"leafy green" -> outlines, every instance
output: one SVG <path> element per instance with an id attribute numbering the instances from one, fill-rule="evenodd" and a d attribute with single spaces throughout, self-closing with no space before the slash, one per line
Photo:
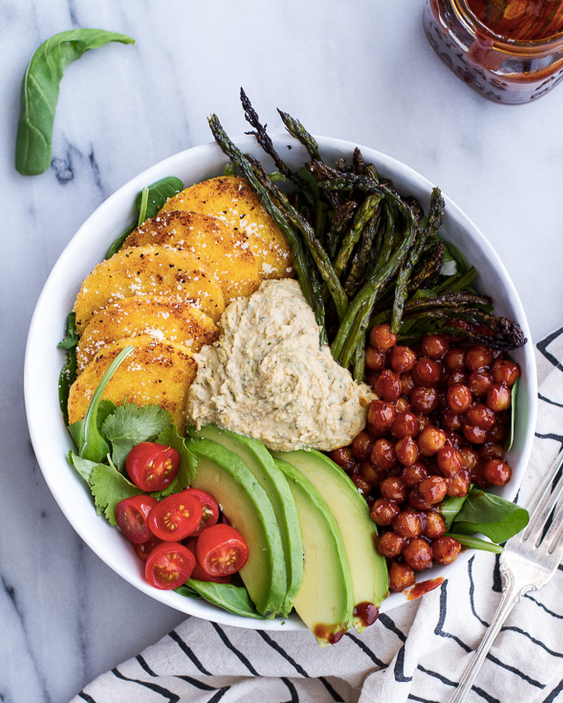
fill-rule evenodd
<path id="1" fill-rule="evenodd" d="M 211 582 L 203 582 L 192 579 L 188 579 L 185 585 L 181 586 L 175 590 L 181 595 L 193 598 L 195 593 L 208 602 L 228 612 L 250 618 L 262 619 L 262 616 L 257 612 L 244 587 L 237 586 L 230 584 L 219 584 Z"/>
<path id="2" fill-rule="evenodd" d="M 449 530 L 452 524 L 462 507 L 465 501 L 467 496 L 462 497 L 448 497 L 440 504 L 439 508 L 446 525 L 446 529 Z"/>
<path id="3" fill-rule="evenodd" d="M 169 413 L 156 405 L 149 405 L 141 407 L 131 403 L 125 403 L 108 416 L 102 426 L 102 433 L 111 444 L 112 450 L 112 461 L 118 470 L 123 470 L 127 455 L 136 444 L 155 439 L 164 429 L 172 424 L 172 419 Z"/>
<path id="4" fill-rule="evenodd" d="M 495 494 L 486 492 L 475 487 L 469 495 L 452 523 L 451 528 L 455 532 L 463 534 L 469 534 L 481 533 L 496 543 L 504 542 L 522 530 L 529 523 L 529 515 L 527 510 Z"/>
<path id="5" fill-rule="evenodd" d="M 474 549 L 496 553 L 501 554 L 504 548 L 492 542 L 478 538 L 454 533 L 447 533 L 447 536 L 454 538 L 457 541 L 464 547 Z"/>
<path id="6" fill-rule="evenodd" d="M 65 67 L 78 59 L 88 50 L 99 48 L 110 42 L 118 42 L 131 45 L 135 41 L 130 37 L 125 35 L 98 29 L 74 29 L 57 34 L 47 40 L 37 49 L 27 67 L 22 82 L 20 98 L 20 113 L 17 133 L 15 166 L 20 174 L 28 176 L 41 174 L 48 169 L 51 161 L 52 135 L 60 84 Z"/>
<path id="7" fill-rule="evenodd" d="M 458 247 L 452 243 L 444 240 L 445 254 L 444 261 L 451 260 L 455 261 L 457 267 L 457 271 L 464 274 L 468 272 L 470 268 L 467 260 L 464 255 Z"/>
<path id="8" fill-rule="evenodd" d="M 133 351 L 133 347 L 128 344 L 113 361 L 105 372 L 91 398 L 85 417 L 67 428 L 78 448 L 80 457 L 96 462 L 100 462 L 110 453 L 110 448 L 100 431 L 98 420 L 98 413 L 102 394 L 107 384 L 119 366 Z"/>
<path id="9" fill-rule="evenodd" d="M 138 488 L 132 483 L 111 464 L 97 463 L 91 470 L 89 479 L 89 483 L 94 499 L 97 515 L 103 514 L 111 525 L 117 525 L 115 517 L 115 508 L 120 501 L 126 498 L 143 494 L 143 491 Z"/>
<path id="10" fill-rule="evenodd" d="M 68 463 L 76 469 L 76 470 L 85 481 L 89 483 L 92 471 L 98 464 L 97 462 L 93 462 L 89 460 L 84 459 L 74 452 L 70 450 L 67 456 Z"/>
<path id="11" fill-rule="evenodd" d="M 112 257 L 116 252 L 120 250 L 125 240 L 137 226 L 141 225 L 146 219 L 156 216 L 168 199 L 182 190 L 184 186 L 183 182 L 179 179 L 171 176 L 160 180 L 145 188 L 136 196 L 136 206 L 138 213 L 137 221 L 125 229 L 115 240 L 110 247 L 106 255 L 106 259 Z"/>
<path id="12" fill-rule="evenodd" d="M 158 435 L 155 441 L 175 449 L 180 453 L 180 465 L 178 473 L 175 479 L 167 488 L 162 491 L 153 493 L 154 498 L 161 499 L 171 494 L 182 490 L 189 486 L 194 476 L 193 468 L 193 456 L 187 448 L 183 437 L 180 436 L 175 425 L 171 424 Z"/>
<path id="13" fill-rule="evenodd" d="M 79 339 L 75 325 L 75 313 L 71 312 L 67 317 L 65 331 L 65 335 L 58 345 L 59 348 L 66 350 L 66 358 L 58 378 L 59 404 L 64 418 L 65 424 L 68 424 L 68 399 L 70 388 L 76 379 L 77 371 L 76 349 Z"/>
<path id="14" fill-rule="evenodd" d="M 517 392 L 518 390 L 519 380 L 518 378 L 511 388 L 511 402 L 510 413 L 511 411 L 510 420 L 509 433 L 505 441 L 504 448 L 507 453 L 510 450 L 514 442 L 515 430 L 516 406 Z"/>

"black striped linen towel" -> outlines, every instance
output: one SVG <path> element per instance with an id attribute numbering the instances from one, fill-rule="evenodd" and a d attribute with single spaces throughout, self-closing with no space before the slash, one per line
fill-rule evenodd
<path id="1" fill-rule="evenodd" d="M 501 587 L 497 556 L 479 551 L 442 586 L 421 599 L 381 615 L 377 623 L 360 635 L 350 632 L 335 646 L 320 649 L 307 632 L 266 632 L 227 627 L 190 617 L 156 644 L 93 681 L 74 698 L 71 703 L 235 703 L 315 703 L 339 701 L 365 703 L 447 702 L 485 631 L 497 605 Z M 550 703 L 563 698 L 563 570 L 560 566 L 555 578 L 539 592 L 527 594 L 512 613 L 496 641 L 468 699 L 469 703 Z M 518 499 L 526 505 L 539 481 L 542 468 L 546 468 L 563 445 L 563 364 L 563 327 L 537 346 L 538 374 L 540 383 L 538 424 L 532 459 Z"/>

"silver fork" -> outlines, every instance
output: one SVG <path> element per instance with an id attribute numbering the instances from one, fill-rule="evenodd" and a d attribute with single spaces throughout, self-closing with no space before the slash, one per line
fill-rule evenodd
<path id="1" fill-rule="evenodd" d="M 553 482 L 556 475 L 563 464 L 563 448 L 555 459 L 546 478 L 531 503 L 529 509 L 531 515 L 529 524 L 521 534 L 515 536 L 508 541 L 500 558 L 500 569 L 503 581 L 503 593 L 498 607 L 486 633 L 461 679 L 456 690 L 448 703 L 463 703 L 466 699 L 494 641 L 507 617 L 521 597 L 530 591 L 538 590 L 552 579 L 563 557 L 563 503 L 560 499 L 563 492 L 563 474 L 554 488 Z M 546 531 L 550 517 L 551 523 Z"/>

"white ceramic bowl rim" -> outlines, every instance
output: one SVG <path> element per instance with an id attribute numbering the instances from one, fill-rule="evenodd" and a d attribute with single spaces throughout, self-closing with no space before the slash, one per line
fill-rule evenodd
<path id="1" fill-rule="evenodd" d="M 142 188 L 166 176 L 178 176 L 188 185 L 222 173 L 226 160 L 216 143 L 207 143 L 187 150 L 163 160 L 129 181 L 99 206 L 76 233 L 57 261 L 40 295 L 30 326 L 25 358 L 24 391 L 29 431 L 37 460 L 52 494 L 76 532 L 105 563 L 128 582 L 149 596 L 180 611 L 222 624 L 259 629 L 302 629 L 302 623 L 293 615 L 288 620 L 258 621 L 226 613 L 202 601 L 185 598 L 173 592 L 154 589 L 144 581 L 142 565 L 125 539 L 96 514 L 87 486 L 66 462 L 66 454 L 72 447 L 58 404 L 57 381 L 65 354 L 56 347 L 64 332 L 64 322 L 82 282 L 93 266 L 103 259 L 112 241 L 134 218 L 134 198 Z M 518 398 L 516 440 L 509 457 L 514 473 L 512 481 L 499 492 L 509 500 L 513 500 L 523 477 L 532 447 L 537 409 L 537 390 L 534 352 L 527 320 L 518 295 L 499 257 L 475 225 L 445 194 L 446 210 L 442 231 L 447 239 L 457 244 L 479 273 L 477 285 L 494 298 L 496 312 L 519 322 L 529 343 L 513 354 L 523 371 Z M 392 178 L 399 191 L 417 197 L 427 209 L 432 186 L 428 180 L 403 163 L 367 147 L 360 147 L 366 162 L 375 163 L 383 175 Z M 341 157 L 350 159 L 356 144 L 332 138 L 317 137 L 321 153 L 330 163 Z M 445 568 L 435 568 L 425 574 L 429 578 L 447 577 L 455 567 L 467 562 L 473 552 L 469 551 L 461 554 L 455 564 Z M 309 159 L 304 150 L 292 141 L 292 149 L 283 155 L 293 168 Z M 267 161 L 251 136 L 234 140 L 241 149 Z M 383 603 L 382 610 L 388 610 L 406 601 L 406 594 L 393 594 Z M 291 141 L 286 134 L 272 137 L 278 149 Z"/>

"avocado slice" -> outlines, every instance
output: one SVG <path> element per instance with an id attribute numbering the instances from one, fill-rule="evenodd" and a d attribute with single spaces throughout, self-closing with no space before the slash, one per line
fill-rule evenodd
<path id="1" fill-rule="evenodd" d="M 297 506 L 303 542 L 304 558 L 303 580 L 294 602 L 294 608 L 304 623 L 312 631 L 321 647 L 337 642 L 352 625 L 354 604 L 352 579 L 349 565 L 341 534 L 334 518 L 317 490 L 309 480 L 292 466 L 284 461 L 276 460 L 276 464 L 286 476 Z"/>
<path id="2" fill-rule="evenodd" d="M 287 582 L 284 550 L 274 510 L 268 496 L 249 469 L 237 455 L 214 442 L 206 439 L 187 439 L 186 445 L 191 454 L 190 460 L 193 477 L 191 486 L 209 492 L 220 505 L 231 523 L 243 536 L 248 545 L 249 551 L 248 561 L 239 573 L 257 610 L 265 617 L 270 618 L 281 612 L 286 593 Z"/>
<path id="3" fill-rule="evenodd" d="M 354 627 L 361 632 L 366 626 L 366 604 L 373 604 L 378 607 L 388 594 L 388 575 L 386 561 L 376 550 L 377 527 L 371 519 L 367 504 L 348 475 L 329 458 L 317 450 L 299 450 L 294 452 L 273 453 L 275 457 L 290 464 L 311 481 L 320 494 L 335 518 L 343 538 L 350 566 L 354 588 L 354 598 L 356 609 Z"/>
<path id="4" fill-rule="evenodd" d="M 303 548 L 297 508 L 286 478 L 276 465 L 272 456 L 261 442 L 212 425 L 206 425 L 198 431 L 191 427 L 188 434 L 192 437 L 202 437 L 216 442 L 226 449 L 235 453 L 247 466 L 268 495 L 274 509 L 284 549 L 287 575 L 287 590 L 281 611 L 286 617 L 292 609 L 295 597 L 301 585 L 303 574 Z"/>

